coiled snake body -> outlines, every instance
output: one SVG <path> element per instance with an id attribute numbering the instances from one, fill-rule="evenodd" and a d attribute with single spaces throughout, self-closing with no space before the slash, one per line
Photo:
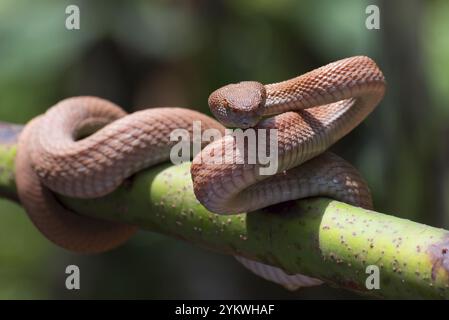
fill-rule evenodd
<path id="1" fill-rule="evenodd" d="M 258 164 L 216 164 L 206 161 L 218 152 L 223 153 L 225 144 L 235 148 L 235 141 L 230 135 L 207 145 L 193 161 L 191 169 L 194 192 L 199 201 L 211 211 L 223 214 L 251 211 L 284 201 L 313 196 L 328 196 L 357 206 L 372 208 L 372 202 L 369 190 L 359 173 L 349 164 L 335 155 L 324 151 L 331 145 L 358 125 L 375 107 L 384 95 L 385 83 L 382 73 L 370 57 L 358 56 L 337 61 L 290 80 L 268 85 L 252 82 L 245 82 L 229 85 L 215 91 L 208 99 L 213 114 L 226 126 L 278 129 L 278 173 L 272 176 L 260 176 Z M 76 214 L 63 207 L 56 199 L 52 192 L 74 197 L 89 198 L 102 196 L 114 190 L 128 177 L 146 167 L 168 160 L 170 149 L 174 142 L 170 141 L 170 131 L 182 128 L 192 131 L 193 120 L 201 120 L 202 130 L 214 128 L 224 132 L 224 126 L 215 120 L 192 110 L 177 108 L 158 108 L 141 111 L 128 115 L 117 106 L 102 99 L 90 97 L 79 97 L 64 100 L 28 123 L 20 137 L 16 160 L 17 186 L 20 199 L 34 224 L 48 239 L 69 250 L 80 252 L 101 252 L 112 248 L 124 242 L 136 231 L 136 227 L 92 218 Z M 316 284 L 320 281 L 299 275 L 287 276 L 282 270 L 242 258 L 238 259 L 249 268 L 264 277 L 291 287 Z"/>

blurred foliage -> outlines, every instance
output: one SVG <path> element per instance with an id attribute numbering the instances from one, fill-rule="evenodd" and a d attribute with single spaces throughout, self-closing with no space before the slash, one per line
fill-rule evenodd
<path id="1" fill-rule="evenodd" d="M 130 111 L 153 106 L 184 106 L 207 112 L 207 97 L 211 91 L 226 83 L 252 79 L 268 83 L 287 79 L 337 59 L 360 54 L 369 55 L 379 63 L 388 80 L 388 94 L 377 110 L 356 130 L 333 148 L 361 170 L 372 189 L 377 210 L 441 227 L 449 227 L 449 148 L 446 139 L 449 133 L 449 39 L 448 2 L 443 0 L 425 1 L 359 1 L 305 0 L 215 1 L 198 0 L 182 1 L 47 1 L 1 0 L 0 8 L 0 120 L 24 123 L 63 98 L 78 95 L 96 95 L 112 100 Z M 0 201 L 0 298 L 338 298 L 355 297 L 349 293 L 323 286 L 291 293 L 252 275 L 230 257 L 218 255 L 166 237 L 142 232 L 125 246 L 113 252 L 96 256 L 74 255 L 53 246 L 35 230 L 20 207 L 5 200 Z M 73 292 L 64 289 L 65 266 L 76 263 L 81 269 L 81 291 Z M 71 31 L 65 29 L 65 9 L 68 4 L 78 4 L 81 12 L 81 30 Z M 365 6 L 377 3 L 381 11 L 381 30 L 365 29 Z"/>

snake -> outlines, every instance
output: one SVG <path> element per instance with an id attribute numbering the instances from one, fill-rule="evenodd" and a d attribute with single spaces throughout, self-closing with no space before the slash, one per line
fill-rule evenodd
<path id="1" fill-rule="evenodd" d="M 194 193 L 199 202 L 209 210 L 218 214 L 233 214 L 253 211 L 286 201 L 318 196 L 328 197 L 367 209 L 373 208 L 370 190 L 360 173 L 350 164 L 327 149 L 361 123 L 374 109 L 385 95 L 386 83 L 382 72 L 371 58 L 364 56 L 355 56 L 333 62 L 288 80 L 265 85 L 254 80 L 225 85 L 213 92 L 208 99 L 210 110 L 217 120 L 194 110 L 170 107 L 145 109 L 129 114 L 112 102 L 97 97 L 85 96 L 74 97 L 63 100 L 27 123 L 19 137 L 16 159 L 16 181 L 19 198 L 32 222 L 43 235 L 54 243 L 68 250 L 83 253 L 99 253 L 115 248 L 129 239 L 138 230 L 136 226 L 81 215 L 68 209 L 57 199 L 57 195 L 80 198 L 96 198 L 111 193 L 136 172 L 167 160 L 175 142 L 170 140 L 170 131 L 183 128 L 192 134 L 194 121 L 201 121 L 201 130 L 217 129 L 224 137 L 211 142 L 203 142 L 201 151 L 194 158 L 190 169 Z M 237 148 L 235 136 L 225 133 L 226 126 L 246 130 L 274 129 L 277 133 L 277 169 L 274 175 L 262 175 L 260 171 L 261 163 L 241 163 L 242 152 L 234 152 L 231 163 L 216 163 L 210 160 L 215 156 Z M 320 280 L 300 275 L 289 275 L 279 268 L 239 256 L 238 260 L 255 273 L 290 288 L 318 284 Z"/>

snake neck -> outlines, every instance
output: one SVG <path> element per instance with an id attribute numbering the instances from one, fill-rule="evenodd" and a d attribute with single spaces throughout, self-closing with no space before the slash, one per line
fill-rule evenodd
<path id="1" fill-rule="evenodd" d="M 374 93 L 382 98 L 385 90 L 385 79 L 382 73 L 373 60 L 368 57 L 362 56 L 355 56 L 331 63 L 297 77 L 281 82 L 265 85 L 266 95 L 266 100 L 263 115 L 266 116 L 274 115 L 289 111 L 296 111 L 313 107 L 320 106 L 332 103 L 345 99 L 362 97 L 372 93 L 373 87 L 377 93 Z"/>

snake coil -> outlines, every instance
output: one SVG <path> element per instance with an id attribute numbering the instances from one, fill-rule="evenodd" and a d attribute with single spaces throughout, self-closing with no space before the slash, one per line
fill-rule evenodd
<path id="1" fill-rule="evenodd" d="M 362 55 L 334 62 L 290 80 L 266 85 L 251 81 L 228 85 L 213 92 L 209 98 L 209 105 L 216 118 L 226 126 L 261 129 L 278 129 L 278 170 L 274 176 L 261 176 L 258 171 L 260 164 L 239 164 L 237 152 L 231 165 L 216 164 L 208 160 L 218 153 L 237 148 L 235 140 L 229 135 L 207 145 L 193 161 L 191 169 L 194 192 L 199 201 L 211 211 L 222 214 L 253 211 L 280 202 L 314 196 L 326 196 L 364 208 L 372 208 L 372 200 L 368 187 L 356 169 L 339 157 L 325 150 L 362 122 L 384 96 L 385 81 L 382 73 L 373 60 Z M 76 97 L 61 101 L 46 112 L 28 123 L 20 136 L 16 161 L 17 188 L 20 199 L 33 223 L 51 241 L 71 251 L 90 253 L 106 251 L 120 245 L 136 232 L 136 227 L 115 222 L 95 219 L 72 212 L 58 202 L 54 193 L 81 198 L 95 198 L 112 192 L 127 178 L 142 169 L 168 160 L 174 142 L 170 141 L 170 132 L 176 129 L 185 129 L 192 133 L 193 121 L 201 121 L 203 130 L 216 129 L 223 133 L 225 127 L 215 120 L 195 111 L 179 108 L 156 108 L 140 111 L 127 115 L 121 108 L 105 100 L 93 97 Z M 299 275 L 288 275 L 281 269 L 259 263 L 239 256 L 238 261 L 262 277 L 282 284 L 289 288 L 319 284 L 319 280 Z"/>

